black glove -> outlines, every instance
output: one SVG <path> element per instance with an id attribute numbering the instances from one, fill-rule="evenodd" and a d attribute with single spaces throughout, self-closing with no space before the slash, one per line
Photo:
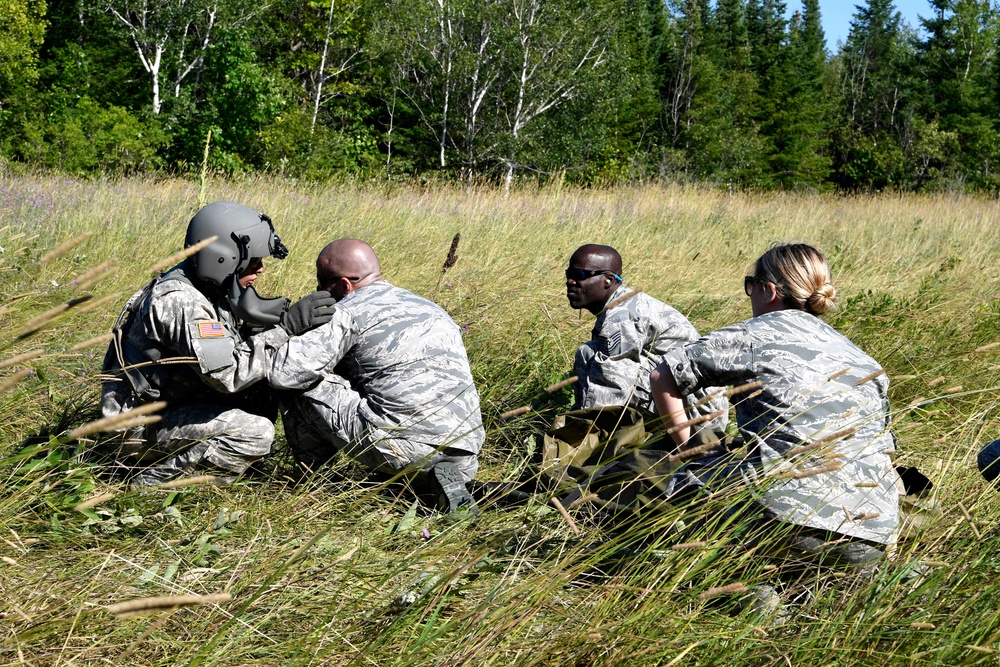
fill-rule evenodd
<path id="1" fill-rule="evenodd" d="M 292 305 L 282 313 L 279 325 L 291 336 L 298 336 L 333 319 L 335 300 L 328 291 L 318 291 L 304 297 Z"/>

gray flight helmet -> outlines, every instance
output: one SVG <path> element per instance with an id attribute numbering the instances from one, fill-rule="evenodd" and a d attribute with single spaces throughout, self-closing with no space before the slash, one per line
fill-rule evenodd
<path id="1" fill-rule="evenodd" d="M 217 239 L 191 257 L 195 273 L 204 282 L 221 287 L 231 278 L 243 272 L 254 258 L 274 257 L 281 260 L 287 257 L 288 251 L 275 233 L 270 218 L 245 206 L 231 202 L 215 202 L 202 207 L 189 222 L 184 247 L 189 247 L 214 236 Z"/>

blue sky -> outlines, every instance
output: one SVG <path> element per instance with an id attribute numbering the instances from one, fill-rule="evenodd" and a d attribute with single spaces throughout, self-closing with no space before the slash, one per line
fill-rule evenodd
<path id="1" fill-rule="evenodd" d="M 820 0 L 820 7 L 824 31 L 829 50 L 835 53 L 838 40 L 845 41 L 849 31 L 850 20 L 855 12 L 856 5 L 861 4 L 860 0 Z M 905 21 L 915 28 L 919 28 L 918 15 L 926 16 L 930 14 L 929 3 L 925 0 L 895 0 L 895 5 Z M 800 0 L 786 0 L 789 11 L 801 10 L 802 4 Z"/>

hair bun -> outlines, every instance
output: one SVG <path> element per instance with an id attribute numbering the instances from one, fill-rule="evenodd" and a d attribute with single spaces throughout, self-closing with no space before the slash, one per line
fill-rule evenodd
<path id="1" fill-rule="evenodd" d="M 826 283 L 811 294 L 805 302 L 806 310 L 812 314 L 817 315 L 821 315 L 834 308 L 836 297 L 836 288 L 830 283 Z"/>

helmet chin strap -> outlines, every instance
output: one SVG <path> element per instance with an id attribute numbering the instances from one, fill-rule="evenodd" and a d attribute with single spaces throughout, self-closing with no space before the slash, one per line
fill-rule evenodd
<path id="1" fill-rule="evenodd" d="M 283 297 L 263 298 L 259 296 L 252 285 L 244 289 L 240 286 L 238 275 L 232 275 L 228 299 L 233 313 L 240 319 L 251 324 L 262 325 L 273 325 L 279 322 L 282 313 L 288 305 L 288 300 Z"/>

